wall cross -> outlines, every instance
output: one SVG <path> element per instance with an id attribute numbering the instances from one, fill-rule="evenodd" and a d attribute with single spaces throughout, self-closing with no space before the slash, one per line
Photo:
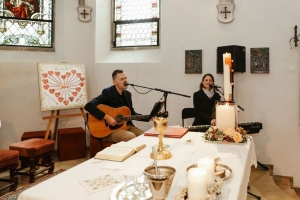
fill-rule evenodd
<path id="1" fill-rule="evenodd" d="M 83 12 L 80 13 L 80 15 L 83 15 L 84 20 L 88 14 L 89 16 L 89 13 L 86 13 L 86 10 L 84 8 Z"/>
<path id="2" fill-rule="evenodd" d="M 227 7 L 225 5 L 224 9 L 225 10 L 220 12 L 221 14 L 225 14 L 224 18 L 226 19 L 227 17 L 227 13 L 231 13 L 231 11 L 227 11 Z"/>

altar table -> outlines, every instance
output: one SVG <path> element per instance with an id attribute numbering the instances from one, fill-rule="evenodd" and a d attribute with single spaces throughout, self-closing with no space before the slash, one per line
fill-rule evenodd
<path id="1" fill-rule="evenodd" d="M 251 166 L 257 164 L 254 144 L 253 139 L 241 144 L 212 142 L 204 141 L 203 133 L 195 132 L 189 132 L 180 139 L 170 138 L 163 138 L 164 144 L 168 145 L 173 157 L 167 160 L 159 160 L 157 165 L 171 166 L 176 169 L 176 174 L 167 198 L 167 200 L 173 200 L 179 189 L 187 185 L 187 175 L 186 168 L 193 164 L 196 164 L 199 158 L 207 156 L 210 157 L 221 157 L 219 163 L 226 165 L 232 169 L 232 174 L 224 183 L 222 193 L 223 196 L 217 198 L 224 200 L 246 200 L 247 196 L 247 187 L 251 170 Z M 110 174 L 117 175 L 121 174 L 137 176 L 142 174 L 145 168 L 153 164 L 153 160 L 149 157 L 153 146 L 158 144 L 158 138 L 149 136 L 142 135 L 130 141 L 145 143 L 147 147 L 122 162 L 106 161 L 92 158 L 78 165 L 43 182 L 26 190 L 19 195 L 18 200 L 58 200 L 62 199 L 83 200 L 110 200 L 113 187 L 100 191 L 92 193 L 90 192 L 80 184 L 80 181 Z"/>

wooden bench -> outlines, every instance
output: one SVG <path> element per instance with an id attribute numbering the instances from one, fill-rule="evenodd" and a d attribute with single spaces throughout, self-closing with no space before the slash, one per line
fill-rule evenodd
<path id="1" fill-rule="evenodd" d="M 5 185 L 0 188 L 0 191 L 10 187 L 10 191 L 14 191 L 17 187 L 18 183 L 18 177 L 16 176 L 16 172 L 18 164 L 19 159 L 19 155 L 18 151 L 12 150 L 8 150 L 0 149 L 0 173 L 4 172 L 8 170 L 10 171 L 10 178 L 8 179 L 4 178 L 0 178 L 0 181 L 3 182 L 7 182 L 9 183 Z"/>
<path id="2" fill-rule="evenodd" d="M 35 176 L 47 170 L 49 174 L 53 173 L 54 170 L 53 155 L 55 147 L 55 142 L 56 141 L 52 140 L 37 138 L 34 138 L 30 139 L 15 143 L 11 144 L 9 147 L 10 150 L 18 150 L 20 159 L 22 159 L 26 160 L 29 165 L 30 166 L 22 166 L 18 168 L 16 173 L 22 175 L 28 176 L 30 177 L 29 182 L 31 183 L 35 181 Z M 40 158 L 41 159 L 45 157 L 46 157 L 50 158 L 47 163 L 39 163 Z M 26 168 L 29 167 L 29 171 L 22 170 Z M 37 166 L 41 166 L 44 168 L 38 169 L 38 168 Z"/>

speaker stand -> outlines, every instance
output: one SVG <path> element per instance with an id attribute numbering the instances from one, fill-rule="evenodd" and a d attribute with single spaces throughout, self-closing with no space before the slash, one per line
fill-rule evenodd
<path id="1" fill-rule="evenodd" d="M 258 199 L 259 200 L 261 199 L 261 197 L 254 194 L 248 191 L 247 192 L 248 194 Z M 250 188 L 250 186 L 247 186 L 247 190 L 251 189 Z"/>
<path id="2" fill-rule="evenodd" d="M 266 170 L 269 170 L 268 167 L 264 165 L 258 161 L 257 160 L 257 164 Z"/>
<path id="3" fill-rule="evenodd" d="M 252 196 L 259 200 L 261 199 L 261 197 L 252 193 L 248 191 L 250 188 L 250 186 L 247 186 L 247 193 Z M 268 170 L 269 170 L 267 166 L 264 165 L 258 161 L 257 160 L 257 164 L 263 168 L 263 169 Z"/>

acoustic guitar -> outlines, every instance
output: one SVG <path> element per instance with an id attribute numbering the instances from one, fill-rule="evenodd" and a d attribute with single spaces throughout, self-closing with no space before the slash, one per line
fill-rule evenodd
<path id="1" fill-rule="evenodd" d="M 149 119 L 150 115 L 135 115 L 131 116 L 131 112 L 129 108 L 125 106 L 117 108 L 113 108 L 109 106 L 102 104 L 100 104 L 96 107 L 105 113 L 109 115 L 115 119 L 117 123 L 117 125 L 113 126 L 109 125 L 106 120 L 102 119 L 102 120 L 97 119 L 97 118 L 90 114 L 88 117 L 88 125 L 90 133 L 95 137 L 100 138 L 102 138 L 110 134 L 116 130 L 118 129 L 125 130 L 127 129 L 127 121 L 135 120 L 148 119 Z"/>

